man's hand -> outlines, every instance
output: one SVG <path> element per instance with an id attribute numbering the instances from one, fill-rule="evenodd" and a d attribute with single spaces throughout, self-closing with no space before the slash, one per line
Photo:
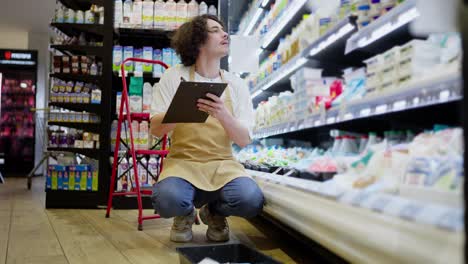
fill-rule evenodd
<path id="1" fill-rule="evenodd" d="M 232 117 L 225 105 L 223 100 L 217 96 L 209 93 L 206 96 L 211 99 L 213 100 L 213 101 L 205 99 L 198 99 L 198 103 L 197 106 L 199 110 L 207 113 L 220 121 L 225 121 Z"/>

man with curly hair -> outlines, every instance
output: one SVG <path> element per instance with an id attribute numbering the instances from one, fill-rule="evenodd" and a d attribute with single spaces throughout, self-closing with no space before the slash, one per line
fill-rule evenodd
<path id="1" fill-rule="evenodd" d="M 202 222 L 208 225 L 206 236 L 211 241 L 220 242 L 229 241 L 229 231 L 226 216 L 238 216 L 248 218 L 255 216 L 262 211 L 264 199 L 261 191 L 255 182 L 248 176 L 242 165 L 235 160 L 232 153 L 232 141 L 243 148 L 251 142 L 252 128 L 254 124 L 254 112 L 248 88 L 242 79 L 226 71 L 220 69 L 220 60 L 229 53 L 229 37 L 217 16 L 203 15 L 194 18 L 180 27 L 172 38 L 171 44 L 179 55 L 183 65 L 178 65 L 167 70 L 160 80 L 158 93 L 152 107 L 151 133 L 159 137 L 172 132 L 170 153 L 164 164 L 164 169 L 153 189 L 152 201 L 157 212 L 164 218 L 175 217 L 170 236 L 171 240 L 177 242 L 187 242 L 192 240 L 192 226 L 196 219 L 197 209 L 201 207 L 199 214 Z M 197 103 L 198 109 L 210 115 L 205 123 L 191 123 L 161 124 L 164 116 L 182 79 L 200 82 L 220 82 L 229 83 L 221 98 L 209 93 L 205 98 L 200 98 Z"/>

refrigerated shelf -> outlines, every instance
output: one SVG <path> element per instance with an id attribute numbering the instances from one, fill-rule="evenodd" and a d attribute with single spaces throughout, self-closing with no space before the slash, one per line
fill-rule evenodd
<path id="1" fill-rule="evenodd" d="M 425 79 L 405 85 L 395 90 L 390 90 L 386 92 L 372 95 L 346 104 L 344 103 L 337 107 L 332 108 L 326 111 L 323 109 L 319 112 L 306 117 L 300 120 L 294 120 L 290 122 L 276 125 L 269 127 L 260 129 L 254 132 L 254 138 L 262 138 L 279 135 L 296 131 L 329 125 L 337 124 L 343 122 L 366 118 L 397 112 L 406 111 L 417 108 L 429 107 L 455 101 L 462 100 L 461 86 L 462 88 L 462 79 L 460 73 L 457 71 L 451 73 L 443 72 L 435 73 Z"/>
<path id="2" fill-rule="evenodd" d="M 458 208 L 453 208 L 431 205 L 427 205 L 420 211 L 419 218 L 427 214 L 428 210 L 439 209 L 437 217 L 456 215 L 455 228 L 449 229 L 436 226 L 416 220 L 403 219 L 398 215 L 387 215 L 353 204 L 346 203 L 346 199 L 363 202 L 362 197 L 353 196 L 352 192 L 343 192 L 335 197 L 318 194 L 326 189 L 324 183 L 319 183 L 260 172 L 248 171 L 258 183 L 263 192 L 266 202 L 264 211 L 278 220 L 319 243 L 335 253 L 351 262 L 358 263 L 373 263 L 377 260 L 382 263 L 463 263 L 463 210 Z M 403 209 L 412 205 L 413 201 L 395 197 L 395 201 L 406 200 L 399 212 L 407 212 Z M 441 219 L 442 224 L 451 224 L 447 219 Z M 374 199 L 381 198 L 374 195 Z M 434 251 L 436 254 L 427 254 Z"/>

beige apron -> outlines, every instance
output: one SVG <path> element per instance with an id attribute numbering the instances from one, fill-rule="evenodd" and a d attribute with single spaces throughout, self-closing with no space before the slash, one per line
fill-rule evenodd
<path id="1" fill-rule="evenodd" d="M 172 176 L 183 178 L 199 189 L 207 191 L 214 191 L 219 189 L 229 182 L 236 178 L 248 176 L 243 166 L 234 159 L 232 152 L 232 143 L 220 122 L 215 118 L 209 116 L 205 123 L 179 123 L 173 131 L 171 145 L 168 157 L 164 161 L 164 167 L 159 179 L 159 181 Z M 226 107 L 232 114 L 233 110 L 231 96 L 229 87 L 225 90 L 226 94 L 224 102 Z M 193 65 L 190 69 L 190 81 L 195 81 L 195 70 Z M 223 82 L 226 82 L 221 70 L 221 78 Z"/>

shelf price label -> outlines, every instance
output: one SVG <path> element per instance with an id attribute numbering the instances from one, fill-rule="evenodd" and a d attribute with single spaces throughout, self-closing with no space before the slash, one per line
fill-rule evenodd
<path id="1" fill-rule="evenodd" d="M 442 101 L 447 101 L 449 99 L 450 95 L 450 91 L 448 90 L 443 90 L 445 91 L 441 91 L 439 94 L 439 100 Z"/>
<path id="2" fill-rule="evenodd" d="M 401 100 L 396 102 L 393 104 L 393 110 L 401 110 L 405 108 L 407 103 L 406 102 L 405 100 Z"/>
<path id="3" fill-rule="evenodd" d="M 377 115 L 378 114 L 381 114 L 386 112 L 388 107 L 386 104 L 381 105 L 377 106 L 375 111 Z"/>
<path id="4" fill-rule="evenodd" d="M 354 118 L 354 115 L 351 113 L 347 113 L 345 114 L 343 119 L 345 120 L 349 120 Z"/>
<path id="5" fill-rule="evenodd" d="M 336 119 L 336 117 L 329 117 L 328 119 L 327 117 L 326 123 L 329 124 L 335 123 Z"/>
<path id="6" fill-rule="evenodd" d="M 316 126 L 316 127 L 321 125 L 321 120 L 319 119 L 314 121 L 314 126 Z"/>
<path id="7" fill-rule="evenodd" d="M 362 109 L 360 112 L 360 116 L 362 117 L 366 117 L 370 115 L 371 111 L 371 109 L 369 108 L 364 108 L 366 109 Z"/>

